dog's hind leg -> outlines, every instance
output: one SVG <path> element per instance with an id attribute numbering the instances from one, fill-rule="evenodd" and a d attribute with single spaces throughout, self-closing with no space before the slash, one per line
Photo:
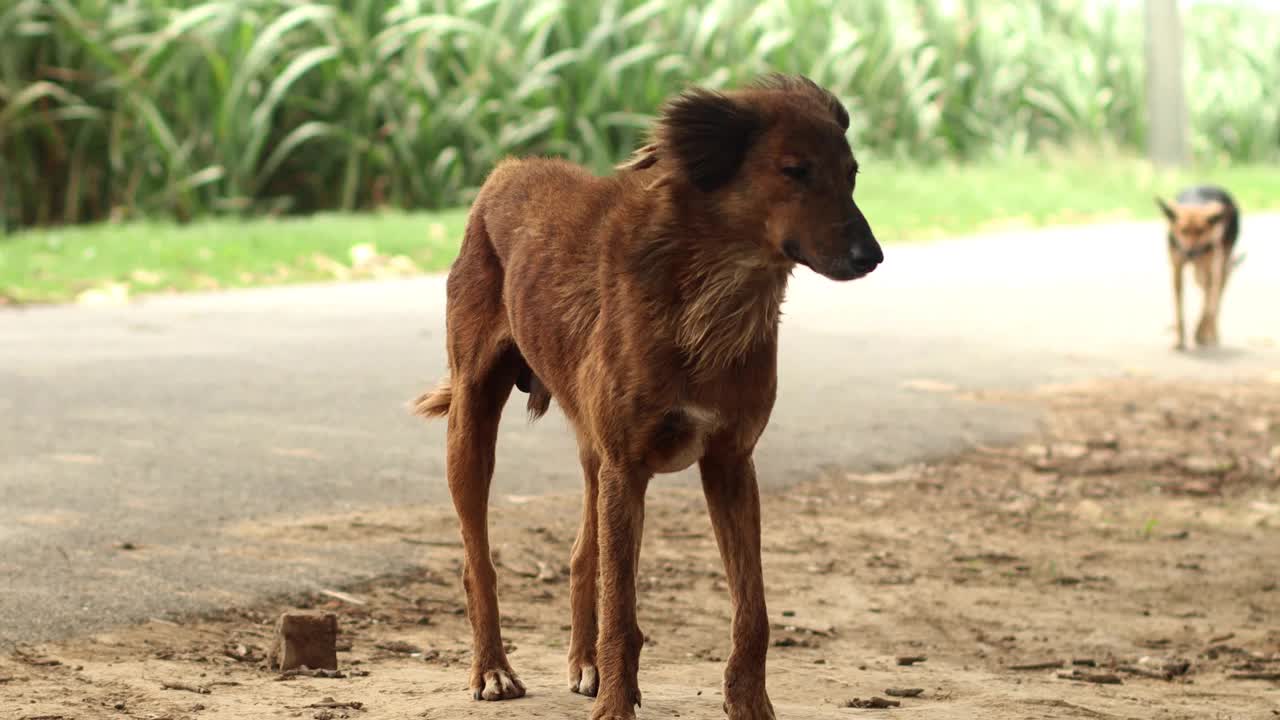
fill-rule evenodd
<path id="1" fill-rule="evenodd" d="M 482 230 L 474 221 L 468 227 L 464 245 L 449 277 L 447 314 L 450 365 L 446 468 L 448 483 L 459 521 L 464 548 L 463 582 L 466 591 L 468 616 L 473 629 L 473 654 L 470 687 L 476 700 L 499 700 L 523 697 L 525 689 L 509 665 L 501 638 L 495 567 L 491 557 L 487 521 L 488 501 L 495 460 L 496 441 L 501 414 L 523 364 L 510 339 L 501 298 L 501 269 Z"/>
<path id="2" fill-rule="evenodd" d="M 700 463 L 703 486 L 713 527 L 724 564 L 734 613 L 731 630 L 732 647 L 724 675 L 724 708 L 730 720 L 773 720 L 775 715 L 766 690 L 765 670 L 770 631 L 766 605 L 761 558 L 761 526 L 759 493 L 753 462 L 749 453 L 713 447 Z"/>
<path id="3" fill-rule="evenodd" d="M 506 657 L 500 631 L 496 571 L 491 558 L 487 522 L 488 500 L 495 459 L 496 440 L 501 411 L 513 384 L 513 378 L 500 367 L 475 382 L 454 376 L 448 423 L 447 473 L 449 486 L 459 520 L 464 547 L 463 579 L 467 597 L 468 616 L 473 629 L 473 657 L 470 686 L 475 699 L 498 700 L 524 696 L 525 689 L 512 670 Z"/>
<path id="4" fill-rule="evenodd" d="M 596 666 L 597 618 L 596 612 L 598 559 L 598 536 L 597 513 L 598 475 L 600 467 L 599 455 L 590 446 L 590 439 L 580 437 L 580 457 L 585 480 L 582 524 L 573 548 L 570 567 L 571 632 L 568 659 L 568 679 L 570 691 L 588 696 L 597 695 L 599 677 Z"/>

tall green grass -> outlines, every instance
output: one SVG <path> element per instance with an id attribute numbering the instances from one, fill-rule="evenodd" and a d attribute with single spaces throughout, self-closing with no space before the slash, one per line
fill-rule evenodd
<path id="1" fill-rule="evenodd" d="M 1145 134 L 1141 19 L 1134 7 L 1095 0 L 422 0 L 348 0 L 326 3 L 298 0 L 9 0 L 0 14 L 0 217 L 9 227 L 157 214 L 185 218 L 214 213 L 258 213 L 377 207 L 443 207 L 464 204 L 492 165 L 506 153 L 559 154 L 603 170 L 633 148 L 661 100 L 691 82 L 716 87 L 734 85 L 767 70 L 804 72 L 835 91 L 853 111 L 851 138 L 862 158 L 884 162 L 1020 157 L 1046 144 L 1140 148 Z M 1280 158 L 1280 16 L 1251 8 L 1196 7 L 1187 21 L 1193 147 L 1200 160 L 1263 162 Z"/>

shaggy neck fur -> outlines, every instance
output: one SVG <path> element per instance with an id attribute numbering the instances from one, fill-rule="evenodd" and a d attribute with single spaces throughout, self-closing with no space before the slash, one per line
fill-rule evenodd
<path id="1" fill-rule="evenodd" d="M 725 253 L 705 258 L 680 273 L 679 281 L 685 301 L 681 307 L 675 329 L 677 343 L 693 361 L 699 372 L 711 372 L 729 367 L 759 345 L 776 339 L 789 269 L 765 265 L 751 258 Z"/>
<path id="2" fill-rule="evenodd" d="M 658 231 L 643 243 L 633 260 L 633 269 L 649 286 L 657 307 L 658 298 L 668 299 L 660 306 L 669 313 L 672 293 L 678 300 L 675 314 L 667 316 L 676 342 L 696 376 L 704 376 L 730 367 L 760 345 L 776 340 L 786 286 L 793 264 L 771 260 L 759 246 L 745 240 L 729 240 L 711 233 L 690 233 L 686 223 L 682 232 L 667 232 L 660 229 L 689 221 L 677 219 L 679 214 L 669 204 L 664 212 L 659 214 Z"/>

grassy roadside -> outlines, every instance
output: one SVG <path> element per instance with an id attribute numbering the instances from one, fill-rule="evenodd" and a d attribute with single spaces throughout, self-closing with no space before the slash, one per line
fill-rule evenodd
<path id="1" fill-rule="evenodd" d="M 27 231 L 0 238 L 0 304 L 81 301 L 117 301 L 133 295 L 409 275 L 446 269 L 454 258 L 465 221 L 465 210 L 431 213 L 323 214 L 303 218 L 240 220 L 207 220 L 184 225 L 154 222 L 68 227 Z"/>
<path id="2" fill-rule="evenodd" d="M 182 226 L 160 222 L 83 226 L 27 231 L 0 237 L 0 304 L 81 301 L 117 301 L 133 295 L 414 274 L 446 269 L 454 257 L 465 221 L 464 209 L 440 212 L 321 215 L 298 219 L 208 220 Z M 1161 173 L 1138 161 L 1094 158 L 913 169 L 868 162 L 859 180 L 858 199 L 881 240 L 890 243 L 969 233 L 995 227 L 1032 227 L 1107 219 L 1154 217 L 1153 194 L 1171 194 L 1187 182 L 1217 182 L 1229 188 L 1248 212 L 1280 207 L 1280 173 L 1269 167 L 1231 167 L 1196 173 Z"/>
<path id="3" fill-rule="evenodd" d="M 929 239 L 1000 229 L 1076 224 L 1119 219 L 1145 220 L 1159 218 L 1153 198 L 1156 194 L 1170 196 L 1189 183 L 1214 183 L 1227 187 L 1240 203 L 1247 221 L 1248 213 L 1280 208 L 1280 170 L 1272 166 L 1230 166 L 1182 171 L 1158 171 L 1146 162 L 1099 153 L 1093 155 L 991 164 L 929 168 L 894 168 L 864 167 L 859 177 L 858 202 L 870 219 L 878 237 L 887 242 Z"/>

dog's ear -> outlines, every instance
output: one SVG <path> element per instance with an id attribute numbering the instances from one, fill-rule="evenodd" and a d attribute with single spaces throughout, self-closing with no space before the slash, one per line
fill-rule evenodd
<path id="1" fill-rule="evenodd" d="M 673 158 L 680 171 L 700 190 L 711 191 L 727 183 L 737 172 L 751 144 L 761 127 L 762 121 L 757 112 L 747 105 L 724 94 L 702 89 L 691 89 L 669 102 L 663 111 L 656 134 L 658 143 L 664 154 Z"/>
<path id="2" fill-rule="evenodd" d="M 1176 220 L 1176 213 L 1170 205 L 1161 198 L 1157 196 L 1155 199 L 1157 205 L 1169 221 L 1172 222 Z"/>

